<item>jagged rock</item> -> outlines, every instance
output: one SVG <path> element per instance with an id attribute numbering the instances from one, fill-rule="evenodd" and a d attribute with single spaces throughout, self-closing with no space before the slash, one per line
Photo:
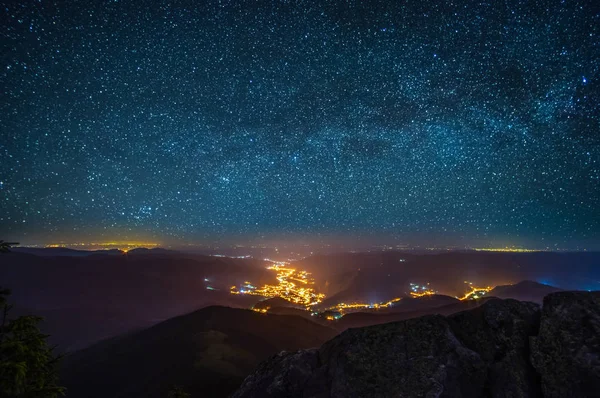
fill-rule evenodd
<path id="1" fill-rule="evenodd" d="M 468 348 L 478 353 L 487 366 L 488 371 L 485 388 L 485 394 L 494 397 L 536 397 L 540 396 L 539 380 L 535 371 L 529 361 L 529 337 L 538 333 L 540 314 L 539 305 L 528 302 L 520 302 L 512 299 L 504 300 L 494 299 L 476 309 L 452 315 L 448 319 L 457 338 Z"/>
<path id="2" fill-rule="evenodd" d="M 239 390 L 232 397 L 251 395 L 249 396 L 303 398 L 305 386 L 307 382 L 318 365 L 318 358 L 317 349 L 308 349 L 295 352 L 282 352 L 263 362 L 253 374 L 247 377 L 244 381 L 244 391 Z"/>
<path id="3" fill-rule="evenodd" d="M 348 330 L 324 345 L 319 351 L 319 358 L 326 369 L 325 374 L 327 382 L 323 387 L 324 397 L 328 391 L 330 397 L 364 397 L 421 396 L 428 397 L 455 396 L 478 397 L 483 390 L 485 375 L 484 363 L 477 354 L 466 348 L 455 338 L 446 319 L 442 316 L 434 315 L 400 322 Z"/>
<path id="4" fill-rule="evenodd" d="M 324 344 L 320 349 L 280 355 L 263 364 L 253 375 L 247 378 L 234 396 L 238 398 L 257 397 L 316 397 L 320 398 L 355 397 L 539 397 L 585 397 L 600 396 L 600 292 L 559 292 L 546 297 L 542 312 L 537 304 L 512 300 L 491 299 L 479 308 L 446 317 L 437 315 L 357 329 L 350 329 Z"/>
<path id="5" fill-rule="evenodd" d="M 532 339 L 532 352 L 531 359 L 534 366 L 541 376 L 541 387 L 545 397 L 585 397 L 600 396 L 600 292 L 565 292 L 548 295 L 544 300 L 539 336 Z"/>
<path id="6" fill-rule="evenodd" d="M 262 365 L 255 374 L 246 379 L 234 397 L 425 397 L 536 396 L 536 389 L 527 381 L 533 370 L 527 361 L 527 348 L 529 336 L 535 331 L 539 316 L 539 307 L 532 303 L 523 303 L 512 300 L 492 300 L 478 310 L 463 313 L 447 318 L 437 315 L 357 329 L 350 329 L 326 343 L 318 350 L 281 355 Z M 295 374 L 289 381 L 287 374 Z"/>

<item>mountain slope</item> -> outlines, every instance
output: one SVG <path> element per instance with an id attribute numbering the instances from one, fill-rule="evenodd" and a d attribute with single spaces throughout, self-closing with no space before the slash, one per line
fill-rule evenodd
<path id="1" fill-rule="evenodd" d="M 562 291 L 562 289 L 547 285 L 532 281 L 527 280 L 511 285 L 505 285 L 497 286 L 488 293 L 488 296 L 491 296 L 505 299 L 510 298 L 522 301 L 529 301 L 541 304 L 545 296 L 551 293 L 554 293 Z"/>
<path id="2" fill-rule="evenodd" d="M 293 303 L 280 297 L 275 297 L 263 300 L 262 300 L 257 303 L 253 306 L 254 309 L 259 310 L 265 309 L 268 310 L 272 308 L 287 308 L 300 309 L 304 310 L 304 307 L 301 305 Z"/>
<path id="3" fill-rule="evenodd" d="M 427 315 L 442 315 L 446 316 L 463 311 L 473 309 L 483 304 L 493 298 L 489 297 L 485 297 L 477 300 L 457 301 L 456 303 L 430 308 L 424 307 L 413 311 L 393 312 L 389 313 L 381 312 L 375 312 L 371 313 L 359 312 L 348 314 L 344 316 L 333 325 L 337 330 L 342 331 L 351 328 L 370 326 L 416 318 Z"/>
<path id="4" fill-rule="evenodd" d="M 260 314 L 253 311 L 214 306 L 165 321 L 148 329 L 102 342 L 66 357 L 62 369 L 62 381 L 69 391 L 68 397 L 103 398 L 117 397 L 138 398 L 164 397 L 173 385 L 180 385 L 194 396 L 225 396 L 233 391 L 260 361 L 283 350 L 290 350 L 318 346 L 336 334 L 333 330 L 299 317 Z"/>
<path id="5" fill-rule="evenodd" d="M 43 332 L 50 335 L 50 344 L 58 344 L 57 351 L 64 352 L 80 349 L 100 340 L 138 329 L 149 327 L 161 321 L 210 305 L 221 305 L 247 308 L 261 299 L 257 296 L 230 295 L 228 286 L 246 278 L 262 283 L 269 283 L 274 280 L 273 273 L 266 270 L 259 261 L 248 259 L 233 259 L 151 250 L 136 254 L 118 255 L 90 254 L 83 256 L 40 256 L 23 253 L 13 253 L 3 254 L 0 260 L 0 282 L 12 290 L 11 300 L 18 304 L 18 314 L 32 314 L 46 317 L 42 327 Z M 54 249 L 38 249 L 54 254 Z M 208 286 L 220 290 L 209 290 Z"/>
<path id="6" fill-rule="evenodd" d="M 387 308 L 384 308 L 378 311 L 384 313 L 394 313 L 410 311 L 426 310 L 443 306 L 460 303 L 459 299 L 450 296 L 437 294 L 418 297 L 406 297 Z"/>

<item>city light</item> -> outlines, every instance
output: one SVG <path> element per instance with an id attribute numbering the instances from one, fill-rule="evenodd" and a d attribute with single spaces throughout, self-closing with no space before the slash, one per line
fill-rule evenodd
<path id="1" fill-rule="evenodd" d="M 415 298 L 436 294 L 436 291 L 432 290 L 429 286 L 429 282 L 425 285 L 419 285 L 414 283 L 410 283 L 410 295 Z"/>
<path id="2" fill-rule="evenodd" d="M 89 242 L 67 243 L 54 243 L 45 245 L 46 248 L 75 248 L 87 250 L 103 250 L 118 249 L 126 253 L 130 250 L 136 248 L 155 248 L 159 246 L 159 243 L 145 242 L 117 241 L 110 242 Z"/>
<path id="3" fill-rule="evenodd" d="M 265 285 L 259 288 L 247 281 L 239 288 L 233 285 L 230 289 L 231 294 L 241 294 L 262 296 L 271 298 L 276 297 L 280 297 L 293 303 L 303 305 L 308 308 L 321 302 L 325 297 L 323 293 L 318 293 L 309 285 L 314 285 L 314 280 L 307 271 L 302 271 L 290 268 L 286 262 L 273 262 L 275 264 L 266 268 L 275 272 L 278 285 Z"/>
<path id="4" fill-rule="evenodd" d="M 347 310 L 371 309 L 376 309 L 374 310 L 390 307 L 395 303 L 401 300 L 403 298 L 395 298 L 387 302 L 375 303 L 340 303 L 334 306 L 327 309 L 328 310 L 336 310 L 341 313 L 350 312 Z"/>
<path id="5" fill-rule="evenodd" d="M 465 283 L 469 285 L 469 289 L 472 289 L 462 297 L 458 299 L 460 300 L 476 299 L 483 296 L 493 289 L 491 288 L 493 287 L 479 287 L 473 286 L 472 282 L 465 281 Z"/>
<path id="6" fill-rule="evenodd" d="M 473 250 L 477 251 L 492 252 L 504 252 L 517 253 L 521 253 L 538 252 L 543 250 L 529 249 L 520 248 L 512 247 L 505 247 L 503 248 L 474 248 Z"/>
<path id="7" fill-rule="evenodd" d="M 323 302 L 325 294 L 316 292 L 312 286 L 315 282 L 310 273 L 306 271 L 299 270 L 289 267 L 287 262 L 273 262 L 274 264 L 266 268 L 276 273 L 277 284 L 267 284 L 259 288 L 248 280 L 239 285 L 231 285 L 230 294 L 263 296 L 269 298 L 280 297 L 292 303 L 301 305 L 307 310 L 312 311 L 311 307 Z M 337 311 L 340 316 L 326 315 L 324 319 L 333 320 L 338 319 L 345 314 L 362 310 L 378 310 L 390 307 L 401 300 L 401 296 L 385 302 L 372 303 L 356 302 L 347 303 L 343 302 L 339 303 L 320 311 L 321 314 L 331 311 Z M 438 292 L 432 289 L 429 283 L 419 284 L 410 282 L 409 298 L 418 298 L 438 294 Z M 461 297 L 456 297 L 460 300 L 478 299 L 486 295 L 493 287 L 479 287 L 468 281 L 464 281 L 469 290 Z M 270 308 L 255 308 L 252 310 L 262 313 L 267 313 Z M 313 312 L 317 316 L 320 312 Z"/>

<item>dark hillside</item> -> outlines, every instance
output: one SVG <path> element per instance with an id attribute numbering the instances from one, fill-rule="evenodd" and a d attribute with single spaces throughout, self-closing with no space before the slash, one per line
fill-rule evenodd
<path id="1" fill-rule="evenodd" d="M 505 299 L 510 298 L 522 301 L 531 301 L 540 304 L 542 303 L 545 296 L 549 294 L 562 291 L 562 289 L 532 281 L 523 281 L 513 285 L 507 285 L 497 286 L 488 293 L 491 296 Z"/>
<path id="2" fill-rule="evenodd" d="M 235 390 L 247 375 L 263 360 L 283 350 L 291 350 L 318 346 L 336 334 L 333 330 L 299 317 L 260 314 L 254 311 L 214 306 L 171 319 L 147 329 L 101 342 L 84 350 L 72 354 L 65 359 L 62 370 L 62 381 L 69 390 L 69 398 L 105 398 L 116 397 L 139 398 L 166 397 L 169 389 L 174 385 L 179 385 L 195 397 L 223 397 Z"/>

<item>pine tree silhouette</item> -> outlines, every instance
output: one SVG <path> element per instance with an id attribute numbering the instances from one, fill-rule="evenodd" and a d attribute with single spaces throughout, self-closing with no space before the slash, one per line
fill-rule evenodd
<path id="1" fill-rule="evenodd" d="M 8 297 L 11 293 L 9 289 L 0 288 L 0 396 L 8 398 L 24 398 L 28 397 L 45 398 L 54 398 L 64 395 L 66 389 L 57 385 L 58 378 L 57 365 L 60 358 L 53 354 L 53 348 L 49 347 L 46 340 L 48 336 L 41 333 L 38 327 L 41 318 L 34 316 L 21 316 L 14 319 L 9 318 L 12 305 L 8 303 Z M 0 241 L 0 253 L 6 253 L 15 243 Z"/>

